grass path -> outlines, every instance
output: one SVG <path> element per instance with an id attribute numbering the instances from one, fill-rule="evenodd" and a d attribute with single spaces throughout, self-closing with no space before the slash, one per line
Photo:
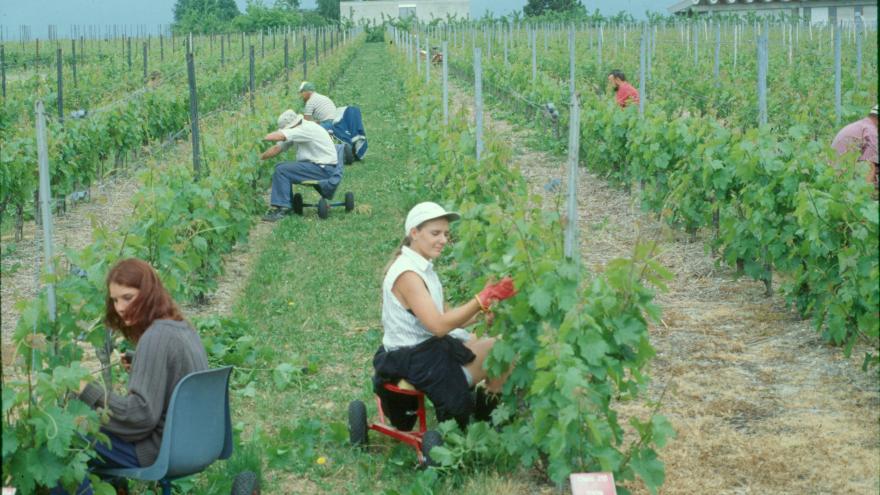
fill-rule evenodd
<path id="1" fill-rule="evenodd" d="M 376 413 L 369 380 L 372 374 L 372 355 L 381 342 L 381 272 L 402 238 L 404 218 L 412 201 L 407 191 L 409 159 L 401 103 L 405 97 L 401 76 L 388 60 L 389 53 L 381 44 L 367 44 L 329 95 L 339 104 L 360 105 L 371 147 L 364 162 L 347 167 L 338 194 L 353 191 L 360 211 L 349 213 L 333 209 L 328 220 L 319 220 L 314 210 L 280 221 L 265 238 L 240 297 L 233 305 L 235 315 L 248 325 L 247 333 L 274 349 L 275 360 L 256 364 L 265 368 L 252 372 L 240 366 L 233 399 L 234 421 L 244 422 L 243 440 L 253 442 L 263 453 L 264 493 L 295 494 L 334 494 L 431 493 L 412 488 L 422 483 L 412 449 L 372 432 L 368 451 L 353 450 L 348 444 L 347 407 L 352 399 L 364 400 L 372 419 Z M 451 476 L 441 479 L 434 493 L 452 492 L 471 495 L 550 493 L 551 487 L 534 485 L 526 473 L 502 475 L 483 471 L 459 477 Z M 287 361 L 311 368 L 307 374 L 295 378 L 290 386 L 274 387 L 272 367 Z M 429 429 L 436 419 L 429 409 Z M 306 190 L 306 200 L 315 194 Z"/>
<path id="2" fill-rule="evenodd" d="M 592 267 L 600 270 L 610 258 L 628 255 L 637 236 L 656 238 L 663 246 L 662 260 L 677 276 L 659 300 L 665 311 L 663 323 L 652 330 L 658 355 L 654 363 L 652 398 L 669 383 L 663 409 L 680 434 L 660 455 L 668 463 L 664 493 L 869 493 L 877 491 L 878 442 L 876 377 L 841 357 L 840 350 L 822 346 L 807 322 L 796 320 L 778 298 L 763 298 L 761 284 L 734 279 L 728 271 L 717 268 L 702 246 L 634 211 L 627 195 L 585 172 L 580 179 L 582 249 Z M 272 229 L 234 308 L 257 341 L 274 349 L 274 360 L 256 365 L 265 370 L 241 369 L 233 404 L 237 420 L 244 423 L 244 438 L 254 440 L 262 448 L 267 493 L 332 493 L 373 494 L 417 482 L 412 451 L 372 434 L 368 453 L 347 447 L 346 406 L 355 397 L 367 401 L 370 414 L 375 414 L 369 391 L 370 359 L 381 338 L 380 309 L 381 270 L 402 235 L 400 226 L 410 201 L 405 189 L 408 157 L 397 103 L 404 97 L 400 80 L 381 45 L 367 45 L 331 94 L 337 102 L 361 105 L 371 146 L 366 162 L 347 168 L 340 192 L 353 191 L 366 212 L 346 214 L 335 209 L 325 222 L 308 209 L 306 216 L 286 219 Z M 564 158 L 535 150 L 531 134 L 491 115 L 498 109 L 490 107 L 486 125 L 507 136 L 517 152 L 515 160 L 538 194 L 549 194 L 542 186 L 551 178 L 564 178 Z M 521 473 L 505 475 L 474 473 L 454 490 L 466 494 L 552 493 L 556 490 Z M 273 385 L 275 365 L 287 361 L 311 367 L 310 372 L 281 387 Z M 622 415 L 639 412 L 643 404 L 622 405 Z M 453 101 L 468 105 L 470 92 L 460 90 Z"/>
<path id="3" fill-rule="evenodd" d="M 277 362 L 290 361 L 311 366 L 314 370 L 283 390 L 272 386 L 272 376 L 253 376 L 260 388 L 252 399 L 239 396 L 233 404 L 237 419 L 248 424 L 247 432 L 262 429 L 281 449 L 286 441 L 295 452 L 287 456 L 270 448 L 265 460 L 266 493 L 375 493 L 374 479 L 381 477 L 383 457 L 353 452 L 347 447 L 346 413 L 349 400 L 370 398 L 371 357 L 381 340 L 380 288 L 381 272 L 389 256 L 402 237 L 402 227 L 407 205 L 403 186 L 407 178 L 405 147 L 400 138 L 404 123 L 399 121 L 399 103 L 404 96 L 400 77 L 385 60 L 387 55 L 381 44 L 368 44 L 329 94 L 338 105 L 353 104 L 361 107 L 370 144 L 366 160 L 347 167 L 337 195 L 350 191 L 355 195 L 357 210 L 350 213 L 334 208 L 327 220 L 318 220 L 315 209 L 307 209 L 303 217 L 293 216 L 278 223 L 266 240 L 239 300 L 234 305 L 235 312 L 248 323 L 251 336 L 276 348 Z M 408 452 L 392 458 L 392 467 L 407 463 Z M 308 423 L 309 419 L 321 420 L 323 430 L 319 435 Z M 315 196 L 315 192 L 301 188 L 307 202 Z M 318 443 L 312 448 L 305 448 L 301 443 Z M 317 464 L 318 457 L 327 458 L 326 464 Z"/>

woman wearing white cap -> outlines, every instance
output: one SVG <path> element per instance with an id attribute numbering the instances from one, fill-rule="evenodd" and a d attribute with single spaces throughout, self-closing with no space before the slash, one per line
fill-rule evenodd
<path id="1" fill-rule="evenodd" d="M 513 281 L 507 277 L 497 283 L 488 283 L 483 290 L 467 302 L 455 308 L 446 309 L 443 299 L 443 288 L 431 262 L 440 255 L 449 239 L 449 222 L 461 218 L 458 213 L 446 211 L 437 203 L 423 202 L 412 208 L 406 218 L 404 240 L 387 268 L 383 283 L 382 321 L 384 330 L 383 343 L 373 360 L 376 371 L 375 387 L 378 393 L 382 390 L 380 383 L 405 379 L 428 396 L 434 405 L 439 420 L 454 418 L 462 425 L 466 425 L 474 406 L 468 389 L 485 379 L 488 392 L 498 393 L 509 373 L 491 379 L 482 366 L 495 342 L 494 338 L 475 338 L 460 328 L 474 323 L 481 311 L 488 313 L 491 305 L 516 294 Z"/>

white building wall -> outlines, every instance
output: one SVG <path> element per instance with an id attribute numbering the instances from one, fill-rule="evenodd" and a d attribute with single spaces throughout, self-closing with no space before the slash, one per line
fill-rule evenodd
<path id="1" fill-rule="evenodd" d="M 855 17 L 855 11 L 854 7 L 837 7 L 837 19 L 843 22 L 853 22 Z"/>
<path id="2" fill-rule="evenodd" d="M 863 21 L 870 25 L 876 25 L 877 21 L 878 6 L 864 6 L 862 15 Z"/>
<path id="3" fill-rule="evenodd" d="M 428 22 L 436 18 L 443 19 L 454 16 L 458 19 L 464 19 L 469 18 L 470 10 L 470 0 L 402 0 L 398 1 L 346 1 L 340 2 L 340 18 L 351 20 L 356 23 L 363 20 L 368 20 L 376 22 L 382 22 L 383 16 L 387 19 L 394 19 L 398 18 L 402 7 L 408 8 L 415 7 L 416 16 L 419 21 Z"/>
<path id="4" fill-rule="evenodd" d="M 829 22 L 829 12 L 827 7 L 813 7 L 810 11 L 810 22 L 813 24 L 823 24 Z"/>

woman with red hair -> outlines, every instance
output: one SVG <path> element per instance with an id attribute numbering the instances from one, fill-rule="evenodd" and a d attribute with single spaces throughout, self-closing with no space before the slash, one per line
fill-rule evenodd
<path id="1" fill-rule="evenodd" d="M 115 393 L 108 384 L 83 382 L 78 398 L 94 408 L 101 407 L 110 410 L 110 420 L 101 428 L 111 441 L 110 446 L 96 442 L 94 446 L 100 457 L 94 461 L 94 466 L 111 467 L 144 467 L 153 464 L 159 451 L 167 408 L 174 388 L 181 379 L 190 373 L 208 369 L 207 354 L 197 332 L 186 322 L 153 268 L 147 263 L 138 259 L 125 259 L 116 263 L 108 273 L 105 322 L 109 328 L 121 332 L 137 349 L 131 365 L 127 393 L 123 395 Z"/>

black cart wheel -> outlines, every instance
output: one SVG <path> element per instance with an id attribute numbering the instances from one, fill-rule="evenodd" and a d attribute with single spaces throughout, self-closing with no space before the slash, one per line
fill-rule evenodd
<path id="1" fill-rule="evenodd" d="M 292 206 L 293 212 L 299 215 L 303 215 L 303 196 L 299 193 L 294 193 L 292 201 Z"/>
<path id="2" fill-rule="evenodd" d="M 355 160 L 355 158 L 352 146 L 348 143 L 344 143 L 343 148 L 344 146 L 343 157 L 343 161 L 345 165 L 351 165 Z"/>
<path id="3" fill-rule="evenodd" d="M 347 192 L 345 195 L 345 212 L 349 212 L 353 210 L 355 206 L 354 199 L 354 194 L 351 192 Z"/>
<path id="4" fill-rule="evenodd" d="M 322 219 L 326 219 L 329 215 L 329 206 L 327 200 L 323 198 L 321 198 L 318 203 L 318 216 Z"/>
<path id="5" fill-rule="evenodd" d="M 365 404 L 361 400 L 356 400 L 349 403 L 348 416 L 348 422 L 350 437 L 350 442 L 355 446 L 362 446 L 367 444 L 367 433 L 368 432 L 366 410 Z"/>
<path id="6" fill-rule="evenodd" d="M 250 471 L 245 471 L 238 474 L 235 478 L 232 488 L 231 495 L 260 495 L 260 491 L 259 480 L 256 474 Z"/>
<path id="7" fill-rule="evenodd" d="M 438 431 L 430 430 L 425 432 L 422 439 L 421 450 L 425 460 L 423 466 L 426 467 L 437 466 L 438 464 L 432 460 L 429 454 L 432 448 L 438 446 L 442 446 L 443 442 L 442 437 Z"/>

